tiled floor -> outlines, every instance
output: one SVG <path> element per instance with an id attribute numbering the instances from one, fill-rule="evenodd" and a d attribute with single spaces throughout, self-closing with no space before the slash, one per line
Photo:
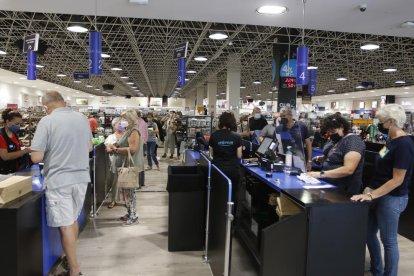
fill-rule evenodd
<path id="1" fill-rule="evenodd" d="M 82 270 L 86 276 L 133 276 L 186 276 L 210 276 L 211 272 L 207 264 L 202 262 L 202 252 L 192 252 L 170 253 L 167 249 L 167 231 L 168 195 L 165 191 L 167 176 L 167 167 L 170 163 L 179 165 L 178 161 L 169 161 L 161 161 L 161 171 L 152 170 L 146 172 L 146 187 L 137 193 L 140 224 L 129 227 L 123 227 L 117 219 L 125 213 L 125 208 L 118 206 L 111 210 L 103 206 L 95 220 L 91 220 L 80 236 L 78 252 Z M 250 257 L 235 239 L 233 245 L 233 257 L 232 276 L 254 276 L 258 275 Z M 399 276 L 414 276 L 414 243 L 400 236 L 399 242 L 401 255 L 400 260 L 400 271 Z"/>

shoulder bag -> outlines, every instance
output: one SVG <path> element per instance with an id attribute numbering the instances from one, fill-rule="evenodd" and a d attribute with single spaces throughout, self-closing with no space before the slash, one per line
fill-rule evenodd
<path id="1" fill-rule="evenodd" d="M 118 176 L 117 185 L 118 183 L 118 188 L 128 188 L 132 189 L 134 188 L 138 188 L 138 177 L 139 173 L 132 158 L 129 148 L 128 149 L 128 155 L 123 162 L 122 166 L 119 168 L 117 168 Z M 126 159 L 128 159 L 127 166 L 128 167 L 125 167 Z"/>

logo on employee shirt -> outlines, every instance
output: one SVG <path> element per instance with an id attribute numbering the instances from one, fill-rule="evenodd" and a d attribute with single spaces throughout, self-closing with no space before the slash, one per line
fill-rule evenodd
<path id="1" fill-rule="evenodd" d="M 225 146 L 225 147 L 229 146 L 233 146 L 234 142 L 232 141 L 219 141 L 218 144 L 220 146 Z"/>

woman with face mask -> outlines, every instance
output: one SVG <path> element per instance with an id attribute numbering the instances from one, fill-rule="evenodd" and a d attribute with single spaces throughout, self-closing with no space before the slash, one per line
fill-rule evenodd
<path id="1" fill-rule="evenodd" d="M 336 186 L 350 195 L 354 195 L 360 193 L 362 188 L 362 181 L 363 159 L 365 148 L 365 144 L 360 137 L 352 133 L 349 122 L 339 115 L 334 114 L 324 119 L 322 127 L 330 136 L 330 144 L 324 147 L 324 155 L 315 158 L 317 162 L 322 163 L 322 170 L 317 172 L 310 172 L 309 175 L 315 178 L 321 178 Z"/>
<path id="2" fill-rule="evenodd" d="M 398 275 L 399 252 L 397 240 L 398 227 L 400 214 L 407 208 L 409 190 L 414 164 L 414 144 L 411 138 L 402 129 L 406 120 L 405 110 L 402 106 L 395 104 L 389 104 L 379 110 L 376 114 L 379 121 L 378 126 L 378 130 L 383 133 L 388 135 L 389 139 L 387 143 L 379 153 L 376 162 L 375 170 L 372 182 L 369 188 L 364 190 L 364 194 L 355 195 L 351 199 L 357 201 L 374 201 L 370 210 L 367 243 L 371 259 L 371 265 L 370 270 L 373 275 L 396 276 Z M 378 239 L 378 230 L 380 233 L 380 237 L 383 244 L 385 265 L 383 266 L 380 243 Z"/>
<path id="3" fill-rule="evenodd" d="M 242 138 L 249 139 L 250 133 L 249 134 L 248 120 L 248 116 L 246 115 L 244 115 L 240 117 L 240 121 L 237 127 L 237 133 L 239 133 Z"/>
<path id="4" fill-rule="evenodd" d="M 19 126 L 22 122 L 22 116 L 19 112 L 9 109 L 5 109 L 2 114 L 2 118 L 4 123 L 4 127 L 0 129 L 0 174 L 8 174 L 16 172 L 19 168 L 19 159 L 23 157 L 26 154 L 31 152 L 30 148 L 26 148 L 23 150 L 20 149 L 20 144 L 18 139 L 18 135 L 20 130 L 20 126 Z"/>
<path id="5" fill-rule="evenodd" d="M 109 135 L 106 139 L 104 143 L 106 147 L 107 152 L 109 153 L 110 165 L 110 173 L 108 178 L 108 182 L 111 183 L 111 187 L 112 199 L 111 203 L 108 206 L 109 209 L 115 207 L 117 201 L 118 195 L 118 191 L 117 182 L 115 177 L 116 171 L 114 160 L 114 153 L 117 148 L 118 142 L 124 133 L 126 129 L 120 124 L 121 118 L 119 117 L 112 120 L 112 124 L 113 130 L 113 134 Z"/>

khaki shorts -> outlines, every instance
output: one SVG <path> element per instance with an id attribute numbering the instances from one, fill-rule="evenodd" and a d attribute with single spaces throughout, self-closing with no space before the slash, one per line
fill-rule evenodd
<path id="1" fill-rule="evenodd" d="M 46 210 L 47 222 L 48 226 L 53 227 L 71 226 L 78 218 L 82 210 L 85 198 L 88 183 L 80 183 L 56 189 L 46 189 Z"/>

